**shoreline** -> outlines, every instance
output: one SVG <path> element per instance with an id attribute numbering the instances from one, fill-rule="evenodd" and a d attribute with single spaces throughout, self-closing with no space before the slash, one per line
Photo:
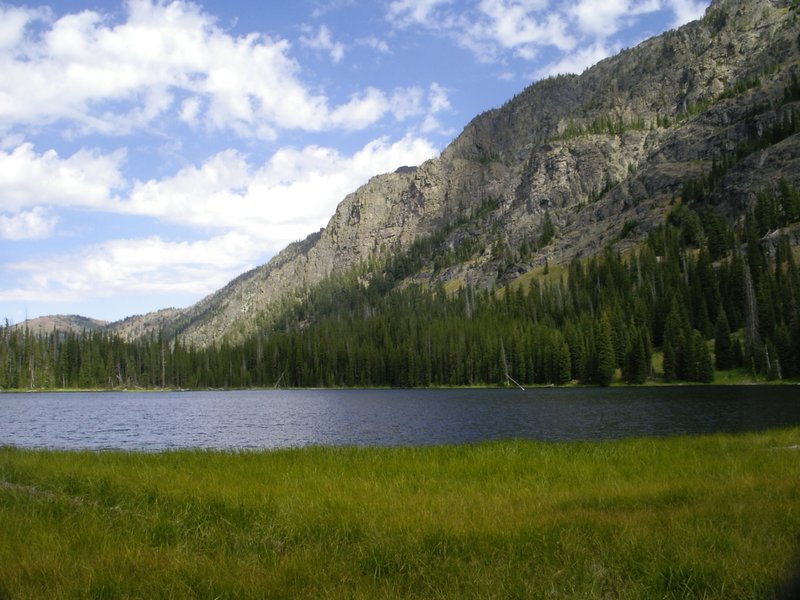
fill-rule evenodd
<path id="1" fill-rule="evenodd" d="M 391 387 L 387 386 L 353 387 L 241 387 L 219 388 L 133 388 L 121 387 L 99 388 L 40 388 L 32 389 L 24 388 L 0 389 L 0 394 L 73 393 L 191 393 L 214 392 L 255 391 L 331 391 L 408 390 L 505 390 L 518 389 L 514 386 L 502 385 L 476 385 L 470 386 Z M 667 382 L 651 381 L 639 384 L 614 383 L 608 386 L 603 386 L 588 384 L 567 384 L 563 385 L 545 384 L 533 384 L 525 386 L 523 391 L 542 389 L 625 389 L 714 387 L 765 387 L 800 386 L 800 380 L 770 380 L 758 381 L 734 380 L 732 381 L 715 381 L 707 383 L 684 381 Z"/>

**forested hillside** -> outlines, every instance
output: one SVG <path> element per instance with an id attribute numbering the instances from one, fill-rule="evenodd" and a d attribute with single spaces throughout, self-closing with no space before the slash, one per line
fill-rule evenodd
<path id="1" fill-rule="evenodd" d="M 800 270 L 792 240 L 800 234 L 800 190 L 784 181 L 764 189 L 740 226 L 733 228 L 725 217 L 706 207 L 700 214 L 677 200 L 663 225 L 637 247 L 624 255 L 609 248 L 590 259 L 575 259 L 567 268 L 544 268 L 527 282 L 486 290 L 467 285 L 451 294 L 441 285 L 432 289 L 406 279 L 440 254 L 435 237 L 420 239 L 407 251 L 330 277 L 290 299 L 241 344 L 192 349 L 178 337 L 152 336 L 132 343 L 105 332 L 35 334 L 6 326 L 2 330 L 0 388 L 142 387 L 213 388 L 264 386 L 385 386 L 556 384 L 576 383 L 606 385 L 618 380 L 636 384 L 648 381 L 713 381 L 716 370 L 738 369 L 744 376 L 767 380 L 800 378 Z M 661 354 L 658 366 L 653 363 L 654 350 Z"/>
<path id="2" fill-rule="evenodd" d="M 36 330 L 26 324 L 0 329 L 0 389 L 37 389 L 88 387 L 406 386 L 539 384 L 706 381 L 733 369 L 738 379 L 800 379 L 800 285 L 797 267 L 800 232 L 800 4 L 795 0 L 713 0 L 703 19 L 651 39 L 583 72 L 537 81 L 501 107 L 476 116 L 440 156 L 421 165 L 378 176 L 343 199 L 327 226 L 192 306 L 130 318 L 90 331 Z"/>

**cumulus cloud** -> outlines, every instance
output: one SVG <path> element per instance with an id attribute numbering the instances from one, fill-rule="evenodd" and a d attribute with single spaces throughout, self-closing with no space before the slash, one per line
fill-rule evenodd
<path id="1" fill-rule="evenodd" d="M 10 151 L 0 151 L 0 211 L 11 212 L 41 205 L 55 206 L 104 207 L 114 200 L 114 190 L 125 184 L 120 169 L 126 155 L 122 149 L 107 155 L 95 150 L 81 150 L 65 158 L 60 157 L 56 151 L 51 149 L 39 155 L 31 143 L 23 143 Z"/>
<path id="2" fill-rule="evenodd" d="M 318 131 L 334 128 L 364 128 L 392 111 L 392 103 L 387 103 L 384 111 L 371 111 L 368 118 L 341 118 L 352 106 L 352 101 L 338 106 L 303 81 L 300 66 L 291 55 L 289 41 L 256 33 L 234 37 L 217 26 L 214 19 L 195 4 L 178 0 L 167 3 L 151 0 L 131 0 L 125 4 L 127 12 L 124 22 L 114 24 L 107 15 L 89 10 L 54 18 L 46 12 L 2 7 L 0 19 L 0 132 L 16 126 L 38 126 L 62 122 L 80 134 L 98 132 L 107 135 L 124 135 L 148 126 L 170 114 L 188 123 L 202 122 L 208 129 L 231 131 L 244 137 L 274 138 L 279 129 Z M 344 56 L 344 45 L 333 41 L 330 30 L 323 24 L 314 34 L 301 38 L 301 43 L 328 52 L 335 63 Z M 373 89 L 355 93 L 358 98 L 375 96 Z M 189 98 L 178 102 L 177 96 Z"/>
<path id="3" fill-rule="evenodd" d="M 428 91 L 428 112 L 420 127 L 421 133 L 440 132 L 444 132 L 441 124 L 437 116 L 438 113 L 451 110 L 451 106 L 447 89 L 437 83 L 432 83 Z M 445 132 L 452 134 L 452 131 Z"/>
<path id="4" fill-rule="evenodd" d="M 256 256 L 258 251 L 253 240 L 239 233 L 231 232 L 211 239 L 192 242 L 168 242 L 155 235 L 149 238 L 115 240 L 88 246 L 70 254 L 16 262 L 6 266 L 9 270 L 24 273 L 25 289 L 0 290 L 0 300 L 28 299 L 72 301 L 87 297 L 107 297 L 134 292 L 141 294 L 156 294 L 171 293 L 200 295 L 223 286 L 241 268 L 242 260 Z"/>
<path id="5" fill-rule="evenodd" d="M 554 46 L 562 51 L 574 47 L 575 41 L 567 32 L 567 24 L 563 16 L 555 12 L 543 12 L 547 7 L 545 1 L 517 0 L 482 0 L 479 5 L 480 21 L 468 31 L 468 36 L 477 38 L 481 41 L 490 40 L 504 49 L 530 54 L 534 48 L 540 46 Z"/>
<path id="6" fill-rule="evenodd" d="M 708 5 L 708 1 L 686 0 L 666 0 L 676 17 L 673 22 L 673 26 L 677 27 L 691 21 L 702 17 Z"/>
<path id="7" fill-rule="evenodd" d="M 64 158 L 51 149 L 38 154 L 31 143 L 21 143 L 12 150 L 0 152 L 0 240 L 40 239 L 52 235 L 58 222 L 57 208 L 69 207 L 122 216 L 134 215 L 199 231 L 209 238 L 193 241 L 170 241 L 158 236 L 113 240 L 92 244 L 67 253 L 8 263 L 2 267 L 25 286 L 0 288 L 0 301 L 76 301 L 88 297 L 110 297 L 135 291 L 140 294 L 189 294 L 197 297 L 208 294 L 294 240 L 301 239 L 325 224 L 342 198 L 377 173 L 391 171 L 404 164 L 419 164 L 438 152 L 427 140 L 409 135 L 396 141 L 381 136 L 349 155 L 330 148 L 314 145 L 301 148 L 283 147 L 262 163 L 253 163 L 247 155 L 234 149 L 217 153 L 198 165 L 188 166 L 169 177 L 126 183 L 119 171 L 125 156 L 122 152 L 107 155 L 84 149 Z M 443 89 L 434 88 L 432 99 L 439 108 L 447 104 Z"/>
<path id="8" fill-rule="evenodd" d="M 24 207 L 36 196 L 43 205 L 88 207 L 116 215 L 135 215 L 192 229 L 210 237 L 194 241 L 170 241 L 158 236 L 112 240 L 90 245 L 62 255 L 13 262 L 3 267 L 19 276 L 26 287 L 0 290 L 0 301 L 17 299 L 74 301 L 87 297 L 108 297 L 133 291 L 142 294 L 208 294 L 286 245 L 324 226 L 341 200 L 376 173 L 391 171 L 405 164 L 419 164 L 438 152 L 427 140 L 409 135 L 395 142 L 384 137 L 373 140 L 349 156 L 334 149 L 315 145 L 299 148 L 283 147 L 262 164 L 253 164 L 247 155 L 234 149 L 220 152 L 198 165 L 186 167 L 169 177 L 133 182 L 123 198 L 111 197 L 109 192 L 118 179 L 93 169 L 83 169 L 83 189 L 74 185 L 75 175 L 65 168 L 63 182 L 74 187 L 71 192 L 59 191 L 53 181 L 42 188 L 21 193 L 14 206 Z M 12 215 L 0 214 L 0 238 L 12 240 L 50 235 L 58 219 L 44 206 L 36 206 L 31 210 Z M 83 153 L 63 160 L 47 152 L 37 156 L 29 144 L 17 148 L 26 165 L 45 165 L 52 171 L 56 165 L 100 161 L 108 157 Z M 0 175 L 10 171 L 0 164 Z"/>
<path id="9" fill-rule="evenodd" d="M 42 207 L 35 207 L 30 211 L 25 211 L 10 215 L 0 214 L 0 239 L 11 240 L 42 239 L 50 236 L 55 228 L 59 218 L 49 214 L 47 210 Z"/>
<path id="10" fill-rule="evenodd" d="M 312 49 L 327 52 L 330 56 L 333 63 L 339 63 L 344 56 L 345 50 L 345 46 L 340 42 L 334 42 L 332 38 L 332 34 L 329 28 L 325 25 L 321 25 L 314 35 L 311 28 L 305 27 L 305 35 L 300 37 L 300 43 L 305 46 Z"/>
<path id="11" fill-rule="evenodd" d="M 6 6 L 0 5 L 0 50 L 4 51 L 15 48 L 23 41 L 26 27 L 32 21 L 45 17 L 48 13 L 44 9 L 34 10 L 23 7 Z"/>
<path id="12" fill-rule="evenodd" d="M 479 62 L 502 63 L 512 57 L 528 61 L 539 60 L 544 49 L 556 52 L 558 58 L 536 70 L 537 76 L 566 72 L 578 72 L 619 49 L 620 45 L 614 38 L 623 31 L 635 26 L 642 16 L 660 11 L 671 11 L 674 16 L 673 25 L 677 26 L 702 16 L 707 0 L 587 0 L 574 0 L 570 2 L 556 2 L 552 0 L 478 0 L 468 3 L 452 3 L 447 0 L 395 0 L 388 5 L 386 18 L 400 28 L 416 27 L 450 37 L 458 45 L 471 51 Z"/>
<path id="13" fill-rule="evenodd" d="M 425 139 L 407 136 L 392 144 L 386 137 L 374 140 L 352 155 L 347 157 L 334 149 L 318 146 L 309 146 L 301 149 L 285 148 L 278 151 L 263 165 L 251 165 L 242 153 L 231 150 L 217 154 L 199 166 L 186 167 L 172 177 L 136 183 L 121 209 L 128 213 L 148 216 L 187 226 L 206 229 L 228 229 L 242 233 L 257 241 L 262 250 L 276 251 L 292 241 L 302 238 L 325 224 L 342 198 L 377 173 L 391 171 L 404 164 L 418 164 L 435 155 L 436 149 Z"/>
<path id="14" fill-rule="evenodd" d="M 601 42 L 596 42 L 591 45 L 583 47 L 574 52 L 565 55 L 559 60 L 548 64 L 535 72 L 534 77 L 537 79 L 553 75 L 569 73 L 579 73 L 603 59 L 618 51 L 620 47 L 608 48 Z"/>
<path id="15" fill-rule="evenodd" d="M 639 16 L 661 10 L 661 0 L 645 0 L 641 1 L 629 0 L 606 0 L 601 3 L 591 0 L 580 0 L 570 9 L 570 14 L 574 19 L 578 28 L 582 33 L 602 39 L 614 34 L 620 30 L 633 24 Z"/>

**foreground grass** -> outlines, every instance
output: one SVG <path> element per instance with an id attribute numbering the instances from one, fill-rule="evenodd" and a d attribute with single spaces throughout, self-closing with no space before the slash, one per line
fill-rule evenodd
<path id="1" fill-rule="evenodd" d="M 183 598 L 407 597 L 644 598 L 769 598 L 790 567 L 800 527 L 800 428 L 741 436 L 633 440 L 609 443 L 550 444 L 511 442 L 467 446 L 393 449 L 320 448 L 254 453 L 187 451 L 152 454 L 26 451 L 0 447 L 0 598 Z"/>

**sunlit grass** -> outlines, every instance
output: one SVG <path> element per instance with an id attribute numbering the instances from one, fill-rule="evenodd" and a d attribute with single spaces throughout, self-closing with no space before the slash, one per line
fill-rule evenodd
<path id="1" fill-rule="evenodd" d="M 155 453 L 55 452 L 0 449 L 0 597 L 22 598 L 341 597 L 474 597 L 751 598 L 768 596 L 785 573 L 800 529 L 800 452 L 800 428 L 754 435 L 560 444 L 511 442 L 445 447 L 376 449 L 324 448 L 238 453 L 191 451 Z"/>

